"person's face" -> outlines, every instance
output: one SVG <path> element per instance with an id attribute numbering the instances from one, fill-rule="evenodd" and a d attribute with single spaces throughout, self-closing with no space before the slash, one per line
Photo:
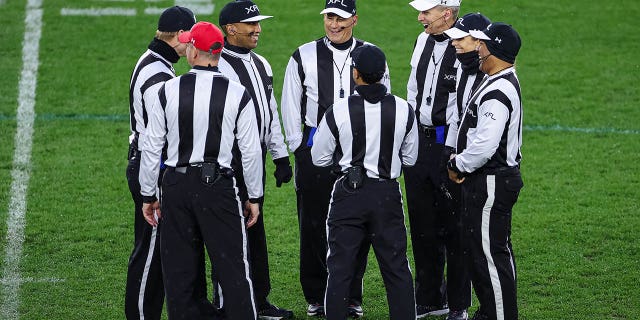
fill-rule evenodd
<path id="1" fill-rule="evenodd" d="M 478 48 L 479 42 L 479 40 L 469 35 L 459 39 L 453 39 L 451 44 L 455 47 L 457 55 L 458 54 L 466 53 L 469 52 L 474 51 Z"/>
<path id="2" fill-rule="evenodd" d="M 446 23 L 446 10 L 439 8 L 437 6 L 428 10 L 422 11 L 418 14 L 418 20 L 425 28 L 425 33 L 430 34 L 441 34 L 450 27 Z"/>
<path id="3" fill-rule="evenodd" d="M 194 67 L 194 62 L 197 55 L 197 51 L 199 51 L 190 43 L 186 43 L 184 44 L 186 48 L 185 51 L 185 55 L 190 66 Z"/>
<path id="4" fill-rule="evenodd" d="M 491 54 L 486 45 L 484 41 L 479 41 L 480 43 L 478 52 L 480 59 L 480 69 L 483 73 L 488 74 L 490 69 L 491 69 Z"/>
<path id="5" fill-rule="evenodd" d="M 181 30 L 180 30 L 176 36 L 173 42 L 173 46 L 172 46 L 176 52 L 180 57 L 184 57 L 186 54 L 186 49 L 187 45 L 188 44 L 179 42 L 178 39 L 179 35 L 185 31 Z"/>
<path id="6" fill-rule="evenodd" d="M 357 16 L 353 16 L 348 18 L 343 18 L 335 14 L 331 13 L 324 14 L 324 26 L 326 35 L 329 40 L 334 43 L 339 44 L 343 43 L 349 40 L 352 36 L 354 27 L 357 23 Z"/>
<path id="7" fill-rule="evenodd" d="M 227 39 L 232 45 L 248 49 L 254 49 L 257 47 L 259 38 L 261 31 L 261 27 L 259 22 L 241 22 L 239 23 L 233 23 L 229 28 L 229 35 Z"/>

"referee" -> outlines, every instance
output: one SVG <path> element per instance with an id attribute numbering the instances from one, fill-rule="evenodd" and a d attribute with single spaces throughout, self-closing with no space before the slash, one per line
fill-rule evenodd
<path id="1" fill-rule="evenodd" d="M 266 161 L 266 152 L 269 151 L 276 167 L 274 174 L 277 188 L 291 180 L 293 174 L 279 119 L 278 108 L 273 92 L 273 73 L 270 65 L 266 59 L 252 51 L 257 47 L 261 29 L 260 21 L 272 16 L 261 15 L 258 7 L 253 1 L 233 1 L 226 4 L 219 14 L 219 24 L 227 37 L 218 66 L 221 72 L 230 79 L 241 83 L 248 91 L 253 99 L 262 149 L 262 162 Z M 260 214 L 256 224 L 248 230 L 248 243 L 250 250 L 251 275 L 254 286 L 259 318 L 264 319 L 289 319 L 293 317 L 293 311 L 279 308 L 268 301 L 268 296 L 271 288 L 268 259 L 267 243 L 263 219 L 263 202 L 260 202 Z M 236 143 L 233 148 L 234 154 L 234 160 L 232 164 L 239 186 L 241 199 L 245 201 L 247 192 L 243 185 L 244 178 L 241 173 L 242 168 L 239 159 L 239 149 Z M 265 169 L 263 165 L 263 184 L 265 180 Z"/>
<path id="2" fill-rule="evenodd" d="M 514 64 L 522 42 L 518 34 L 509 24 L 493 23 L 483 31 L 470 30 L 470 34 L 481 41 L 479 50 L 481 71 L 487 74 L 467 105 L 462 119 L 457 141 L 457 155 L 448 162 L 449 176 L 453 181 L 462 184 L 463 222 L 471 256 L 469 263 L 472 283 L 480 305 L 473 319 L 518 320 L 516 290 L 516 268 L 511 241 L 511 229 L 512 209 L 516 202 L 523 184 L 519 169 L 521 159 L 522 121 L 521 91 Z"/>
<path id="3" fill-rule="evenodd" d="M 453 27 L 457 18 L 460 4 L 460 0 L 414 0 L 409 4 L 419 12 L 418 19 L 425 30 L 418 36 L 411 60 L 411 72 L 407 87 L 407 100 L 415 109 L 419 132 L 419 154 L 415 166 L 406 169 L 405 182 L 413 251 L 416 273 L 415 282 L 418 319 L 430 315 L 443 315 L 448 313 L 448 320 L 463 320 L 467 318 L 466 309 L 471 305 L 471 292 L 464 262 L 458 201 L 460 187 L 450 182 L 447 177 L 446 164 L 451 150 L 445 147 L 449 126 L 457 121 L 456 94 L 456 77 L 459 66 L 454 48 L 444 31 Z M 445 264 L 447 269 L 445 282 Z"/>
<path id="4" fill-rule="evenodd" d="M 314 164 L 321 166 L 331 166 L 335 158 L 343 175 L 334 184 L 327 222 L 328 253 L 327 257 L 328 279 L 325 302 L 327 320 L 342 320 L 347 318 L 347 298 L 357 262 L 356 257 L 364 243 L 373 245 L 387 292 L 390 319 L 416 319 L 413 281 L 406 254 L 407 239 L 400 187 L 396 180 L 400 175 L 402 166 L 410 166 L 415 163 L 418 151 L 417 131 L 414 112 L 405 100 L 387 93 L 387 88 L 379 82 L 385 72 L 385 55 L 379 48 L 371 45 L 364 45 L 353 50 L 353 78 L 356 84 L 356 93 L 347 99 L 341 100 L 328 109 L 317 131 L 311 153 Z"/>
<path id="5" fill-rule="evenodd" d="M 204 286 L 200 277 L 202 243 L 204 242 L 212 265 L 216 266 L 218 278 L 228 303 L 225 310 L 229 319 L 248 320 L 257 318 L 252 284 L 249 274 L 249 264 L 247 259 L 246 228 L 256 223 L 259 213 L 259 200 L 262 196 L 260 141 L 251 97 L 245 88 L 223 76 L 217 67 L 224 40 L 222 33 L 214 24 L 199 21 L 189 32 L 183 33 L 178 39 L 183 43 L 187 43 L 186 56 L 192 69 L 186 74 L 168 81 L 160 88 L 150 114 L 149 128 L 143 146 L 140 178 L 144 200 L 143 213 L 148 223 L 156 227 L 158 218 L 163 221 L 160 243 L 169 319 L 202 319 L 206 317 L 199 308 L 198 289 Z M 244 218 L 231 167 L 231 149 L 236 138 L 239 144 L 249 200 L 246 206 L 249 216 L 248 222 Z M 160 153 L 167 139 L 167 168 L 162 181 L 162 209 L 155 194 Z"/>
<path id="6" fill-rule="evenodd" d="M 158 238 L 158 229 L 145 223 L 142 213 L 143 204 L 139 181 L 141 141 L 144 137 L 148 121 L 149 109 L 158 89 L 163 82 L 175 77 L 175 72 L 172 64 L 178 62 L 180 57 L 185 55 L 186 46 L 178 41 L 178 37 L 182 32 L 190 29 L 195 22 L 195 15 L 187 8 L 175 6 L 164 10 L 159 19 L 156 34 L 146 50 L 138 60 L 131 76 L 129 95 L 130 127 L 128 163 L 126 174 L 130 191 L 134 202 L 134 247 L 129 258 L 125 299 L 125 313 L 127 319 L 160 319 L 162 311 L 164 298 L 164 291 Z M 200 293 L 206 301 L 206 291 Z"/>
<path id="7" fill-rule="evenodd" d="M 337 177 L 331 167 L 315 167 L 311 160 L 310 150 L 316 129 L 327 109 L 336 102 L 352 94 L 355 86 L 351 71 L 351 53 L 354 49 L 363 45 L 364 41 L 353 37 L 353 30 L 358 20 L 355 0 L 327 0 L 324 10 L 320 12 L 323 16 L 325 36 L 321 38 L 304 44 L 297 48 L 289 60 L 285 73 L 282 97 L 282 116 L 287 142 L 295 157 L 295 181 L 300 232 L 300 279 L 304 295 L 308 305 L 307 316 L 322 315 L 327 276 L 326 255 L 327 247 L 325 226 L 332 187 Z M 369 246 L 362 245 L 363 250 L 358 253 L 358 265 L 349 299 L 350 314 L 355 317 L 362 317 L 362 278 L 364 274 Z M 390 93 L 388 70 L 381 80 Z"/>
<path id="8" fill-rule="evenodd" d="M 464 107 L 469 100 L 472 92 L 476 89 L 486 74 L 479 70 L 479 58 L 478 51 L 480 43 L 478 39 L 470 35 L 470 30 L 475 30 L 479 31 L 483 30 L 491 23 L 489 19 L 480 13 L 468 13 L 457 21 L 453 28 L 449 29 L 443 32 L 452 40 L 451 43 L 455 47 L 457 58 L 460 62 L 456 79 L 457 109 L 455 116 L 457 120 L 451 123 L 447 137 L 446 146 L 448 147 L 455 148 L 459 123 Z M 447 157 L 446 161 L 450 160 Z"/>

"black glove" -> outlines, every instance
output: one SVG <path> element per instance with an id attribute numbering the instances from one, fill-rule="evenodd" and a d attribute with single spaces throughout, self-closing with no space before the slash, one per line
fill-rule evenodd
<path id="1" fill-rule="evenodd" d="M 283 158 L 274 159 L 273 161 L 276 166 L 276 170 L 274 172 L 274 176 L 276 180 L 276 187 L 281 187 L 282 183 L 288 183 L 291 179 L 293 175 L 292 168 L 290 164 L 289 157 L 281 157 Z"/>
<path id="2" fill-rule="evenodd" d="M 442 152 L 440 156 L 440 160 L 438 164 L 439 168 L 441 183 L 448 183 L 449 180 L 447 168 L 447 163 L 450 159 L 450 155 L 455 154 L 455 150 L 453 147 L 447 146 L 445 145 Z"/>

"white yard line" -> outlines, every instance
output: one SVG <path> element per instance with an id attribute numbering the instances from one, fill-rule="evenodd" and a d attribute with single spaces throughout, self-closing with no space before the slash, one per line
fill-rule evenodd
<path id="1" fill-rule="evenodd" d="M 14 145 L 15 150 L 11 174 L 12 180 L 8 208 L 6 244 L 3 269 L 2 294 L 2 303 L 0 307 L 0 318 L 10 320 L 19 319 L 18 309 L 19 305 L 19 290 L 21 281 L 20 267 L 24 238 L 25 220 L 27 191 L 30 177 L 34 115 L 34 111 L 39 60 L 39 44 L 41 36 L 42 22 L 42 0 L 28 0 L 26 7 L 25 29 L 22 52 L 22 60 L 23 66 L 20 78 L 19 87 L 17 117 L 17 128 Z"/>
<path id="2" fill-rule="evenodd" d="M 62 8 L 60 12 L 61 16 L 135 16 L 137 13 L 136 9 L 120 8 L 115 7 L 113 8 L 88 8 L 84 9 L 72 8 Z"/>

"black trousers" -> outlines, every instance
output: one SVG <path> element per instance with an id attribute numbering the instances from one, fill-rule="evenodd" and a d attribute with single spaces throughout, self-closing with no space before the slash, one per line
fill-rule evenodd
<path id="1" fill-rule="evenodd" d="M 419 131 L 419 155 L 415 165 L 404 169 L 405 184 L 411 232 L 411 237 L 415 266 L 416 304 L 427 306 L 440 306 L 448 303 L 450 309 L 455 310 L 467 309 L 471 304 L 471 286 L 465 262 L 460 215 L 460 186 L 449 181 L 442 156 L 444 145 L 436 143 L 435 133 L 429 134 Z M 452 198 L 448 199 L 441 188 L 443 182 Z M 447 270 L 447 282 L 444 277 L 445 261 Z"/>
<path id="2" fill-rule="evenodd" d="M 162 275 L 158 229 L 153 227 L 146 222 L 142 213 L 142 198 L 139 181 L 140 157 L 135 155 L 129 161 L 126 172 L 129 188 L 134 204 L 134 247 L 130 256 L 128 264 L 125 298 L 125 314 L 127 319 L 148 319 L 152 320 L 160 319 L 164 301 L 164 289 Z"/>
<path id="3" fill-rule="evenodd" d="M 347 300 L 354 273 L 360 263 L 358 255 L 364 245 L 372 245 L 380 268 L 387 294 L 389 309 L 389 319 L 403 320 L 416 318 L 415 298 L 412 277 L 406 253 L 407 239 L 402 200 L 399 184 L 394 180 L 380 181 L 376 179 L 365 178 L 364 186 L 356 190 L 346 185 L 341 177 L 335 184 L 327 222 L 329 252 L 327 258 L 327 264 L 329 272 L 325 304 L 326 316 L 328 320 L 343 320 L 347 318 Z"/>
<path id="4" fill-rule="evenodd" d="M 332 189 L 337 176 L 330 167 L 316 167 L 311 160 L 310 148 L 304 144 L 295 151 L 295 176 L 298 216 L 300 232 L 300 281 L 306 301 L 311 304 L 323 304 L 328 276 L 326 263 L 327 253 L 326 223 Z M 368 239 L 365 239 L 356 257 L 357 263 L 349 295 L 349 303 L 358 305 L 362 304 L 362 280 L 365 272 L 369 247 Z"/>
<path id="5" fill-rule="evenodd" d="M 490 319 L 505 320 L 516 320 L 518 316 L 516 289 L 516 266 L 511 241 L 512 208 L 517 201 L 523 183 L 519 172 L 516 168 L 513 172 L 502 175 L 473 174 L 466 177 L 462 185 L 463 221 L 465 235 L 470 254 L 469 261 L 471 280 L 480 304 L 480 312 Z"/>
<path id="6" fill-rule="evenodd" d="M 161 210 L 164 217 L 160 242 L 169 319 L 212 319 L 212 315 L 208 314 L 210 304 L 200 294 L 203 284 L 201 253 L 204 242 L 211 264 L 215 266 L 219 283 L 222 288 L 226 302 L 225 309 L 228 319 L 248 320 L 257 318 L 252 282 L 249 275 L 249 268 L 245 221 L 233 178 L 218 177 L 213 184 L 208 185 L 202 182 L 200 169 L 196 167 L 188 167 L 185 174 L 176 172 L 173 167 L 166 170 L 164 177 Z"/>
<path id="7" fill-rule="evenodd" d="M 257 309 L 261 310 L 269 305 L 268 297 L 271 287 L 266 233 L 263 216 L 263 203 L 259 204 L 260 214 L 256 223 L 252 227 L 247 229 L 247 233 L 249 253 L 250 272 L 254 288 Z M 232 166 L 233 167 L 240 198 L 243 205 L 248 198 L 241 163 L 241 153 L 236 143 L 232 151 L 234 155 Z M 218 307 L 224 307 L 224 297 L 219 296 L 222 294 L 217 286 L 217 278 L 215 266 L 212 266 L 212 279 L 214 279 L 214 304 Z M 262 143 L 262 151 L 263 171 L 262 180 L 264 187 L 266 179 L 265 163 L 266 157 L 266 146 Z"/>

